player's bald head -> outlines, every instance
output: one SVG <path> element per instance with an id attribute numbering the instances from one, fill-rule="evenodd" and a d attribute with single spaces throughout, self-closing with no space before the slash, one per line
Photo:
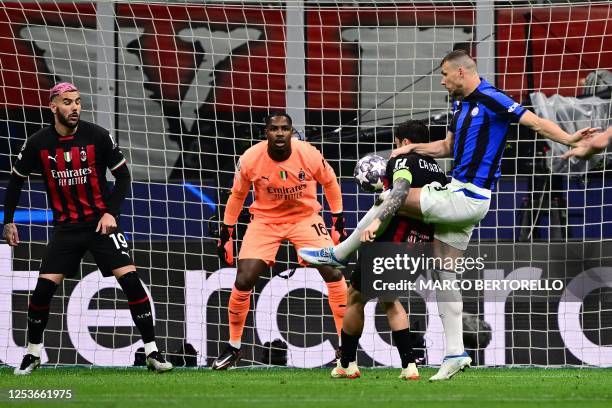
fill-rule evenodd
<path id="1" fill-rule="evenodd" d="M 451 52 L 445 56 L 442 60 L 440 64 L 441 67 L 446 63 L 455 69 L 462 68 L 467 72 L 476 72 L 477 67 L 476 63 L 468 53 L 463 50 L 459 49 Z"/>

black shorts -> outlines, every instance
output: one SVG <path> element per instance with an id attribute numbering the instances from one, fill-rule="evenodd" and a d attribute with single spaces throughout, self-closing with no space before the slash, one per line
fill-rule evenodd
<path id="1" fill-rule="evenodd" d="M 119 227 L 111 234 L 103 235 L 95 231 L 97 224 L 88 224 L 81 226 L 58 226 L 54 228 L 51 239 L 47 245 L 40 269 L 40 274 L 62 274 L 66 277 L 71 277 L 77 274 L 82 259 L 86 251 L 90 252 L 104 277 L 112 276 L 112 270 L 134 264 L 129 252 L 130 245 L 127 241 L 123 232 Z"/>

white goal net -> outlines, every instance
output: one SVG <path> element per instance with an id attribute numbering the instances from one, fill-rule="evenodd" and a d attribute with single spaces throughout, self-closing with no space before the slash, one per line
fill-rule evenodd
<path id="1" fill-rule="evenodd" d="M 283 110 L 292 116 L 297 135 L 318 147 L 339 176 L 349 230 L 374 201 L 371 195 L 359 192 L 351 176 L 356 160 L 368 153 L 388 154 L 393 144 L 391 128 L 409 119 L 425 119 L 435 140 L 445 138 L 451 107 L 438 70 L 442 56 L 455 49 L 465 49 L 475 56 L 482 76 L 539 115 L 552 119 L 569 132 L 588 126 L 612 126 L 612 5 L 607 1 L 316 1 L 4 1 L 0 6 L 0 179 L 0 202 L 4 197 L 11 166 L 26 137 L 51 122 L 47 90 L 60 81 L 74 82 L 83 97 L 82 119 L 95 122 L 113 133 L 128 161 L 133 180 L 131 194 L 123 206 L 121 224 L 133 247 L 132 255 L 153 302 L 158 344 L 179 363 L 208 366 L 228 341 L 227 305 L 236 270 L 218 264 L 215 233 L 231 185 L 236 159 L 262 136 L 262 120 L 270 111 Z M 563 162 L 559 157 L 563 149 L 518 126 L 510 126 L 502 167 L 502 175 L 488 215 L 472 236 L 473 250 L 495 254 L 481 276 L 514 279 L 557 278 L 568 288 L 589 288 L 580 296 L 568 296 L 566 290 L 544 296 L 508 292 L 502 302 L 467 295 L 464 311 L 480 316 L 489 326 L 477 349 L 470 350 L 477 365 L 612 365 L 612 272 L 609 252 L 612 235 L 612 182 L 608 157 L 601 153 L 587 162 Z M 243 338 L 243 364 L 318 367 L 333 362 L 338 341 L 326 297 L 327 289 L 316 270 L 299 267 L 293 247 L 282 245 L 274 268 L 256 284 Z M 104 278 L 88 255 L 77 278 L 66 280 L 55 295 L 44 340 L 43 364 L 130 366 L 142 342 L 131 320 L 127 302 L 114 278 Z M 18 365 L 25 350 L 28 299 L 35 286 L 42 255 L 52 229 L 42 181 L 32 176 L 24 187 L 16 216 L 22 243 L 14 249 L 0 243 L 0 363 Z M 396 366 L 400 364 L 382 308 L 370 301 L 358 357 L 363 366 Z M 428 364 L 439 364 L 444 354 L 442 327 L 432 300 L 414 292 L 404 302 Z M 577 252 L 581 249 L 578 269 L 563 267 Z M 248 220 L 245 212 L 238 230 L 238 246 Z M 187 342 L 198 352 L 194 360 L 185 351 Z M 553 242 L 564 246 L 551 255 Z M 440 161 L 448 171 L 452 162 Z"/>

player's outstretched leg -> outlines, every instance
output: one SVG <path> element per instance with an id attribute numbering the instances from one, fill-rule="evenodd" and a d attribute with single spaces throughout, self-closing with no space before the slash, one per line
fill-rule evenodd
<path id="1" fill-rule="evenodd" d="M 167 372 L 173 369 L 173 365 L 164 359 L 163 355 L 159 352 L 156 345 L 153 319 L 151 306 L 149 298 L 135 270 L 122 274 L 116 272 L 117 279 L 128 301 L 128 305 L 135 324 L 139 330 L 144 344 L 147 368 L 152 371 L 159 373 Z"/>
<path id="2" fill-rule="evenodd" d="M 465 352 L 463 342 L 463 330 L 462 311 L 463 305 L 460 290 L 438 290 L 436 293 L 438 308 L 444 329 L 446 345 L 446 355 L 438 372 L 428 380 L 433 381 L 442 381 L 451 379 L 454 375 L 470 366 L 472 361 L 468 354 Z M 434 271 L 434 278 L 441 281 L 443 284 L 447 281 L 451 282 L 457 279 L 456 274 L 450 271 Z"/>
<path id="3" fill-rule="evenodd" d="M 333 247 L 321 248 L 301 248 L 298 252 L 299 256 L 307 263 L 313 265 L 329 265 L 338 268 L 343 268 L 347 266 L 350 255 L 358 249 L 361 244 L 360 239 L 361 231 L 369 225 L 376 216 L 380 205 L 388 193 L 383 192 L 377 202 L 364 216 L 359 222 L 353 232 L 341 243 Z"/>
<path id="4" fill-rule="evenodd" d="M 43 333 L 48 321 L 49 315 L 49 308 L 51 300 L 58 286 L 54 281 L 40 277 L 37 282 L 35 289 L 30 299 L 28 307 L 28 343 L 27 350 L 19 367 L 14 370 L 14 375 L 28 375 L 41 365 L 40 355 L 43 346 L 42 341 Z"/>

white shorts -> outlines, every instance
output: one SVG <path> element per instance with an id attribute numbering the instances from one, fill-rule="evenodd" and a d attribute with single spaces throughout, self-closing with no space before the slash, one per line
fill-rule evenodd
<path id="1" fill-rule="evenodd" d="M 450 183 L 444 186 L 435 181 L 422 187 L 420 198 L 420 203 L 423 220 L 427 223 L 435 224 L 434 238 L 460 250 L 465 250 L 468 245 L 475 225 L 479 223 L 487 214 L 490 204 L 491 191 L 474 185 L 470 183 L 465 183 L 452 179 Z"/>

